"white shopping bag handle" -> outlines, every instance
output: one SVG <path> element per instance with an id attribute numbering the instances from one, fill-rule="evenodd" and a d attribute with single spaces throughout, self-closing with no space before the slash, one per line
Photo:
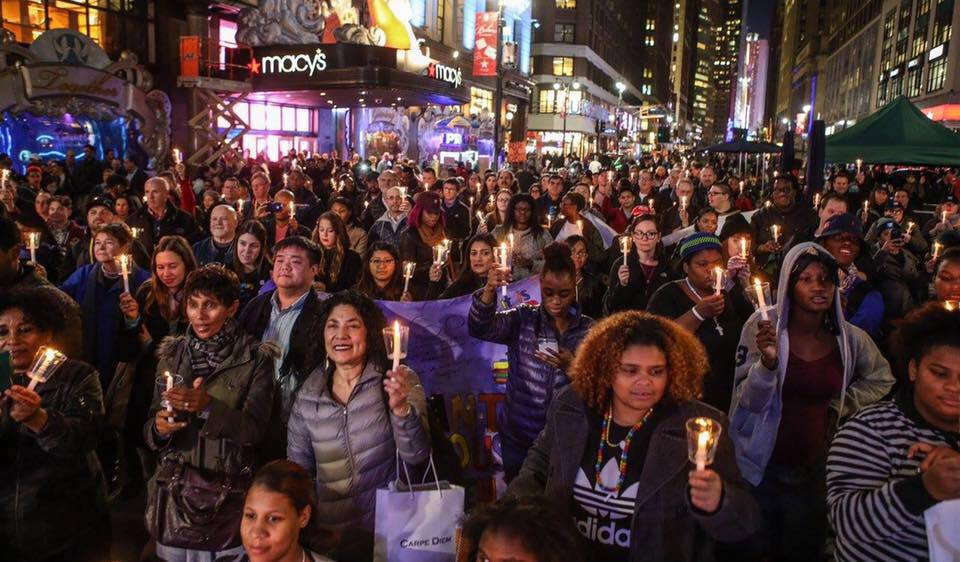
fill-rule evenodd
<path id="1" fill-rule="evenodd" d="M 396 482 L 400 482 L 400 468 L 402 464 L 403 472 L 406 477 L 407 487 L 412 498 L 414 492 L 412 483 L 406 463 L 402 461 L 399 454 L 399 450 L 396 450 L 397 478 Z M 443 491 L 439 481 L 438 474 L 435 467 L 434 459 L 431 452 L 429 455 L 429 459 L 428 468 L 433 474 L 437 490 L 442 498 Z M 427 484 L 427 477 L 429 473 L 425 473 L 423 478 L 420 484 Z"/>

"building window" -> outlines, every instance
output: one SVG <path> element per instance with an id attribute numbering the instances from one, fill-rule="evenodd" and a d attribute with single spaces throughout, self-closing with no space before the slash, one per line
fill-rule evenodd
<path id="1" fill-rule="evenodd" d="M 928 74 L 927 87 L 926 89 L 927 93 L 933 92 L 942 88 L 945 81 L 948 57 L 947 56 L 943 56 L 930 64 Z"/>
<path id="2" fill-rule="evenodd" d="M 236 40 L 237 24 L 228 20 L 219 20 L 219 60 L 221 65 L 226 65 L 226 48 L 237 48 Z"/>
<path id="3" fill-rule="evenodd" d="M 561 113 L 565 102 L 567 101 L 566 90 L 557 90 L 551 89 L 541 89 L 539 93 L 539 100 L 538 109 L 540 113 Z M 583 92 L 576 90 L 570 90 L 567 105 L 567 113 L 579 114 L 581 110 Z"/>
<path id="4" fill-rule="evenodd" d="M 574 43 L 575 39 L 575 24 L 555 24 L 554 42 L 570 43 Z"/>
<path id="5" fill-rule="evenodd" d="M 920 95 L 922 92 L 922 64 L 918 63 L 915 67 L 909 70 L 907 76 L 906 96 L 911 98 Z"/>
<path id="6" fill-rule="evenodd" d="M 556 9 L 576 9 L 576 0 L 556 0 Z"/>
<path id="7" fill-rule="evenodd" d="M 644 42 L 645 46 L 652 47 L 655 45 L 654 38 L 652 35 L 647 35 Z"/>
<path id="8" fill-rule="evenodd" d="M 493 92 L 488 90 L 474 87 L 471 87 L 470 92 L 471 97 L 469 110 L 471 114 L 479 115 L 484 111 L 492 111 L 493 107 Z"/>
<path id="9" fill-rule="evenodd" d="M 942 0 L 937 4 L 934 16 L 934 27 L 933 36 L 931 44 L 936 45 L 946 43 L 951 36 L 953 11 L 954 7 L 954 0 Z"/>
<path id="10" fill-rule="evenodd" d="M 558 76 L 573 76 L 574 59 L 571 57 L 553 57 L 553 75 Z"/>
<path id="11" fill-rule="evenodd" d="M 648 31 L 655 31 L 655 20 L 653 19 L 646 19 L 645 26 L 645 30 Z"/>

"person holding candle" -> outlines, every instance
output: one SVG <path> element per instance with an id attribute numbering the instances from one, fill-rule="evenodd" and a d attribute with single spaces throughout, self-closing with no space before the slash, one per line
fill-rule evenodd
<path id="1" fill-rule="evenodd" d="M 566 507 L 588 544 L 590 560 L 616 561 L 643 560 L 695 561 L 713 559 L 714 543 L 744 540 L 760 527 L 759 509 L 738 469 L 725 414 L 697 400 L 708 363 L 703 346 L 687 331 L 668 319 L 637 311 L 613 314 L 592 328 L 577 353 L 570 370 L 571 384 L 557 393 L 549 409 L 545 428 L 530 448 L 519 474 L 509 485 L 507 495 L 545 495 L 557 505 Z M 703 471 L 690 463 L 683 429 L 688 418 L 709 417 L 721 426 L 715 458 Z"/>
<path id="2" fill-rule="evenodd" d="M 607 314 L 624 310 L 645 310 L 649 298 L 660 286 L 668 281 L 670 277 L 668 269 L 667 257 L 662 246 L 655 216 L 646 207 L 642 207 L 640 215 L 636 217 L 626 231 L 632 238 L 631 248 L 628 252 L 626 264 L 621 257 L 614 262 L 610 272 L 608 289 L 604 298 L 604 309 Z"/>
<path id="3" fill-rule="evenodd" d="M 596 273 L 589 261 L 590 256 L 586 239 L 579 235 L 574 235 L 567 238 L 564 242 L 571 250 L 571 255 L 577 272 L 576 291 L 576 299 L 584 314 L 592 318 L 600 318 L 603 314 L 603 300 L 606 289 L 600 275 Z M 629 246 L 632 247 L 632 239 Z"/>
<path id="4" fill-rule="evenodd" d="M 29 370 L 41 346 L 61 347 L 69 311 L 52 292 L 38 288 L 0 291 L 0 351 L 9 353 L 13 385 L 0 395 L 0 542 L 5 560 L 99 562 L 110 558 L 110 525 L 104 490 L 104 478 L 95 453 L 103 411 L 103 394 L 97 371 L 89 364 L 69 358 L 48 375 L 48 381 L 29 389 Z"/>
<path id="5" fill-rule="evenodd" d="M 508 480 L 516 475 L 526 450 L 543 428 L 546 412 L 555 390 L 569 382 L 565 373 L 576 350 L 594 320 L 582 314 L 576 302 L 576 269 L 567 246 L 555 243 L 544 248 L 545 263 L 540 278 L 542 301 L 539 306 L 521 305 L 497 312 L 500 288 L 508 282 L 510 270 L 499 267 L 488 271 L 486 285 L 474 293 L 468 320 L 468 329 L 471 337 L 507 346 L 509 368 L 505 404 L 497 416 L 501 434 L 504 469 Z"/>
<path id="6" fill-rule="evenodd" d="M 952 193 L 948 193 L 944 199 L 935 209 L 932 217 L 923 224 L 922 231 L 927 240 L 933 240 L 942 233 L 954 230 L 958 220 L 957 216 L 960 211 L 960 200 Z M 944 217 L 946 217 L 947 221 L 943 221 Z"/>
<path id="7" fill-rule="evenodd" d="M 358 254 L 349 248 L 349 240 L 345 225 L 338 214 L 329 211 L 322 214 L 317 221 L 313 236 L 313 240 L 321 247 L 321 256 L 320 271 L 316 279 L 326 292 L 332 293 L 353 287 L 359 279 L 362 269 L 362 259 Z"/>
<path id="8" fill-rule="evenodd" d="M 893 360 L 899 379 L 905 381 L 893 400 L 881 402 L 863 409 L 844 424 L 832 441 L 826 467 L 827 501 L 832 525 L 836 532 L 836 559 L 842 562 L 861 560 L 910 561 L 927 559 L 931 554 L 924 511 L 951 500 L 960 500 L 960 326 L 960 312 L 946 310 L 941 303 L 931 303 L 910 312 L 899 324 L 891 339 Z"/>
<path id="9" fill-rule="evenodd" d="M 758 210 L 751 218 L 751 223 L 754 230 L 755 250 L 755 258 L 758 264 L 762 264 L 765 270 L 775 277 L 780 261 L 779 257 L 795 244 L 812 240 L 819 221 L 817 214 L 808 204 L 802 204 L 797 201 L 799 188 L 796 179 L 790 174 L 778 176 L 775 180 L 770 195 L 771 205 Z M 772 227 L 778 226 L 778 239 L 774 241 Z"/>
<path id="10" fill-rule="evenodd" d="M 391 371 L 383 336 L 386 322 L 381 310 L 373 301 L 353 291 L 343 291 L 324 301 L 320 316 L 328 364 L 315 369 L 299 394 L 290 415 L 287 457 L 306 469 L 315 478 L 319 504 L 315 517 L 319 529 L 333 534 L 336 543 L 325 554 L 339 561 L 369 560 L 373 547 L 374 516 L 376 489 L 385 487 L 397 477 L 397 456 L 408 465 L 418 465 L 428 459 L 431 448 L 424 391 L 415 373 L 404 365 Z"/>
<path id="11" fill-rule="evenodd" d="M 750 289 L 752 273 L 752 244 L 753 230 L 741 213 L 726 218 L 719 235 L 726 263 L 725 268 L 727 272 L 727 277 L 745 291 Z"/>
<path id="12" fill-rule="evenodd" d="M 125 292 L 119 256 L 129 254 L 133 241 L 130 227 L 122 223 L 111 223 L 102 226 L 96 230 L 93 240 L 93 253 L 95 263 L 79 267 L 60 288 L 80 305 L 83 351 L 81 357 L 96 367 L 100 375 L 103 388 L 108 388 L 119 361 L 119 352 L 116 345 L 124 323 L 119 297 Z M 141 285 L 150 278 L 150 273 L 130 261 L 127 276 L 131 294 L 135 294 Z"/>
<path id="13" fill-rule="evenodd" d="M 466 246 L 464 261 L 460 268 L 460 275 L 439 295 L 438 299 L 449 299 L 469 295 L 482 288 L 487 283 L 487 276 L 490 270 L 497 267 L 493 250 L 498 246 L 496 239 L 491 235 L 478 234 L 469 240 Z"/>
<path id="14" fill-rule="evenodd" d="M 922 256 L 930 246 L 917 226 L 917 218 L 910 213 L 905 212 L 904 208 L 899 203 L 895 202 L 887 206 L 884 217 L 892 220 L 899 226 L 903 237 L 902 247 L 916 256 Z M 868 237 L 875 238 L 868 230 Z"/>
<path id="15" fill-rule="evenodd" d="M 742 287 L 729 279 L 723 266 L 724 262 L 721 241 L 715 236 L 704 233 L 695 233 L 684 239 L 678 248 L 679 262 L 685 276 L 681 279 L 661 285 L 649 300 L 646 311 L 675 320 L 679 325 L 697 337 L 710 352 L 710 371 L 703 380 L 703 401 L 722 411 L 728 411 L 733 385 L 736 352 L 741 330 L 754 309 Z"/>
<path id="16" fill-rule="evenodd" d="M 922 300 L 925 293 L 926 281 L 920 271 L 917 256 L 905 246 L 906 237 L 900 225 L 892 219 L 886 217 L 876 221 L 865 237 L 866 242 L 873 244 L 875 249 L 872 256 L 872 266 L 875 272 L 875 284 L 882 294 L 885 305 L 886 318 L 891 320 L 902 317 Z"/>
<path id="17" fill-rule="evenodd" d="M 415 300 L 425 300 L 439 294 L 443 288 L 445 273 L 452 272 L 452 264 L 448 258 L 442 263 L 435 262 L 435 247 L 450 243 L 446 232 L 444 216 L 442 212 L 440 195 L 434 192 L 423 192 L 417 195 L 416 203 L 410 213 L 409 228 L 401 235 L 399 248 L 402 261 L 411 261 L 416 263 L 414 275 L 410 282 L 410 291 Z"/>
<path id="18" fill-rule="evenodd" d="M 657 199 L 657 206 L 663 210 L 660 218 L 663 232 L 669 234 L 690 226 L 692 222 L 692 218 L 697 216 L 699 209 L 693 202 L 694 194 L 693 182 L 688 179 L 679 179 L 675 187 L 671 190 L 660 194 Z"/>
<path id="19" fill-rule="evenodd" d="M 496 194 L 493 200 L 493 205 L 486 205 L 489 210 L 483 217 L 478 226 L 478 232 L 485 233 L 491 232 L 497 226 L 503 223 L 507 215 L 509 204 L 513 196 L 512 192 L 508 190 L 499 190 Z"/>
<path id="20" fill-rule="evenodd" d="M 520 193 L 511 198 L 507 211 L 505 221 L 493 229 L 493 233 L 498 245 L 506 242 L 510 250 L 513 275 L 513 280 L 520 280 L 538 273 L 543 266 L 543 249 L 552 242 L 552 237 L 548 231 L 534 220 L 533 211 L 535 203 L 532 197 L 525 193 Z"/>
<path id="21" fill-rule="evenodd" d="M 842 214 L 847 213 L 849 209 L 849 205 L 846 199 L 841 195 L 829 192 L 820 199 L 819 204 L 816 208 L 818 213 L 819 223 L 813 236 L 818 237 L 825 227 L 828 221 L 833 217 Z"/>
<path id="22" fill-rule="evenodd" d="M 374 300 L 397 301 L 412 297 L 404 294 L 404 280 L 402 264 L 396 247 L 385 242 L 376 242 L 369 247 L 363 259 L 363 269 L 356 290 L 363 295 Z"/>
<path id="23" fill-rule="evenodd" d="M 562 214 L 549 228 L 550 234 L 556 242 L 563 242 L 568 236 L 579 235 L 588 241 L 591 263 L 598 267 L 602 264 L 606 256 L 604 243 L 599 231 L 590 220 L 586 219 L 582 213 L 587 203 L 579 193 L 569 192 L 563 196 L 560 207 Z"/>
<path id="24" fill-rule="evenodd" d="M 617 190 L 617 198 L 618 206 L 610 209 L 604 214 L 604 221 L 618 234 L 622 234 L 633 218 L 632 211 L 636 205 L 637 199 L 637 195 L 629 181 L 622 179 Z"/>
<path id="25" fill-rule="evenodd" d="M 775 308 L 764 313 L 754 313 L 743 328 L 739 344 L 730 429 L 742 473 L 753 486 L 767 523 L 755 545 L 767 559 L 782 561 L 806 561 L 822 559 L 826 531 L 824 487 L 824 465 L 826 447 L 838 424 L 865 406 L 882 399 L 895 383 L 890 368 L 869 335 L 844 319 L 840 295 L 837 263 L 824 248 L 811 242 L 796 245 L 787 252 L 781 270 Z"/>
<path id="26" fill-rule="evenodd" d="M 156 388 L 150 418 L 144 426 L 144 437 L 148 446 L 158 453 L 159 465 L 148 487 L 146 519 L 148 529 L 157 543 L 157 556 L 167 562 L 208 560 L 242 554 L 239 531 L 243 505 L 230 500 L 217 507 L 215 520 L 235 520 L 236 535 L 214 537 L 202 526 L 192 535 L 177 535 L 171 525 L 178 521 L 193 521 L 193 525 L 203 525 L 202 519 L 189 519 L 179 501 L 160 501 L 162 496 L 178 493 L 167 488 L 178 473 L 206 491 L 226 485 L 231 498 L 249 485 L 249 473 L 256 460 L 258 446 L 265 437 L 274 402 L 274 360 L 279 354 L 279 347 L 269 342 L 261 342 L 244 333 L 234 318 L 239 305 L 239 284 L 235 274 L 217 263 L 196 270 L 188 276 L 183 289 L 185 313 L 189 324 L 186 334 L 168 337 L 158 347 L 158 374 L 173 373 L 182 377 L 184 385 L 168 390 Z M 163 400 L 175 412 L 172 423 L 168 408 L 160 404 Z"/>

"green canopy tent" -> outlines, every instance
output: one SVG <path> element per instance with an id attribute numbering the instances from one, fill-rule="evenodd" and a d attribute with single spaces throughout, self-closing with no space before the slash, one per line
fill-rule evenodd
<path id="1" fill-rule="evenodd" d="M 905 97 L 900 96 L 881 109 L 849 128 L 826 138 L 825 160 L 829 163 L 851 163 L 861 158 L 864 163 L 875 164 L 950 166 L 960 165 L 960 135 L 929 119 Z"/>

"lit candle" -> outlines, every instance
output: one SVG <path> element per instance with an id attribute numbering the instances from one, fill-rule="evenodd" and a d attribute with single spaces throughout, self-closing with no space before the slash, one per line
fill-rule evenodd
<path id="1" fill-rule="evenodd" d="M 630 236 L 623 235 L 620 240 L 623 257 L 623 265 L 627 265 L 628 254 L 631 246 L 631 240 Z"/>
<path id="2" fill-rule="evenodd" d="M 121 254 L 119 257 L 119 262 L 121 270 L 121 275 L 123 279 L 124 292 L 128 293 L 130 292 L 129 281 L 129 256 L 125 254 Z"/>
<path id="3" fill-rule="evenodd" d="M 818 208 L 820 203 L 821 196 L 820 193 L 815 193 L 814 196 L 813 200 L 813 204 L 814 208 Z"/>
<path id="4" fill-rule="evenodd" d="M 479 221 L 481 224 L 485 222 L 483 213 L 481 212 L 483 211 L 478 210 L 476 214 L 476 217 L 477 215 Z"/>
<path id="5" fill-rule="evenodd" d="M 942 221 L 940 221 L 946 225 L 948 225 L 948 213 L 947 211 L 943 211 L 942 214 Z"/>
<path id="6" fill-rule="evenodd" d="M 180 150 L 181 149 L 175 148 L 173 150 L 174 157 L 174 161 L 177 165 L 178 164 L 182 162 L 182 154 Z"/>
<path id="7" fill-rule="evenodd" d="M 295 213 L 296 209 L 295 202 L 291 201 L 288 203 L 288 207 L 289 219 L 295 219 Z"/>
<path id="8" fill-rule="evenodd" d="M 62 362 L 66 358 L 58 351 L 52 347 L 40 347 L 45 350 L 39 362 L 28 374 L 31 380 L 28 385 L 28 390 L 33 391 L 38 383 L 43 382 L 48 379 L 47 371 L 51 368 Z"/>
<path id="9" fill-rule="evenodd" d="M 244 214 L 243 213 L 244 204 L 244 200 L 240 198 L 237 202 L 237 210 L 240 215 Z"/>
<path id="10" fill-rule="evenodd" d="M 583 230 L 583 225 L 582 220 L 577 220 L 577 226 L 579 234 L 582 236 L 584 231 Z"/>
<path id="11" fill-rule="evenodd" d="M 515 246 L 514 243 L 515 242 L 514 235 L 511 231 L 507 236 L 507 242 L 512 252 Z"/>
<path id="12" fill-rule="evenodd" d="M 401 331 L 399 323 L 396 319 L 393 325 L 393 353 L 392 358 L 393 362 L 392 367 L 392 371 L 397 371 L 400 363 L 401 347 Z"/>
<path id="13" fill-rule="evenodd" d="M 766 200 L 764 204 L 765 208 L 769 208 L 772 206 L 772 202 L 770 200 Z"/>
<path id="14" fill-rule="evenodd" d="M 697 471 L 702 471 L 706 469 L 707 454 L 710 438 L 711 436 L 709 430 L 703 430 L 698 433 L 697 444 L 697 451 L 695 456 L 696 462 L 696 467 Z"/>
<path id="15" fill-rule="evenodd" d="M 912 233 L 915 227 L 916 226 L 914 222 L 908 222 L 907 228 L 906 231 L 907 236 L 913 235 L 912 234 Z"/>
<path id="16" fill-rule="evenodd" d="M 30 263 L 35 264 L 37 263 L 36 258 L 36 251 L 39 245 L 40 233 L 38 232 L 29 232 L 28 235 L 28 246 L 30 253 Z"/>
<path id="17" fill-rule="evenodd" d="M 870 205 L 869 201 L 864 201 L 863 206 L 863 214 L 864 216 L 863 221 L 866 222 L 868 218 L 869 214 L 869 209 Z"/>
<path id="18" fill-rule="evenodd" d="M 780 226 L 775 224 L 771 226 L 771 234 L 774 242 L 778 242 L 779 241 L 780 233 Z"/>
<path id="19" fill-rule="evenodd" d="M 681 211 L 685 211 L 687 207 L 688 200 L 688 196 L 682 196 L 680 202 L 680 209 Z"/>
<path id="20" fill-rule="evenodd" d="M 654 213 L 655 215 L 655 207 L 654 200 L 655 199 L 651 198 L 648 201 L 648 205 L 651 211 L 651 213 Z"/>
<path id="21" fill-rule="evenodd" d="M 741 180 L 739 183 L 740 193 L 742 194 L 744 190 L 745 184 L 745 182 Z"/>
<path id="22" fill-rule="evenodd" d="M 137 227 L 131 227 L 131 229 L 132 235 L 134 239 L 138 239 L 142 231 L 142 229 Z"/>
<path id="23" fill-rule="evenodd" d="M 766 309 L 766 304 L 762 285 L 759 279 L 755 277 L 754 282 L 754 287 L 756 292 L 758 303 L 758 307 L 761 313 L 761 317 L 763 321 L 768 321 L 769 319 Z"/>
<path id="24" fill-rule="evenodd" d="M 942 245 L 938 242 L 934 242 L 933 245 L 933 253 L 932 257 L 935 261 L 939 256 L 940 252 L 942 249 Z"/>
<path id="25" fill-rule="evenodd" d="M 169 392 L 173 389 L 174 381 L 173 377 L 169 371 L 165 371 L 166 391 Z M 175 418 L 172 416 L 168 416 L 167 421 L 171 424 L 175 422 Z M 168 403 L 167 403 L 169 408 L 169 401 Z M 171 411 L 172 414 L 172 410 L 167 410 Z"/>
<path id="26" fill-rule="evenodd" d="M 715 282 L 715 295 L 720 295 L 721 293 L 723 282 L 723 268 L 718 266 L 714 268 Z"/>
<path id="27" fill-rule="evenodd" d="M 508 269 L 508 254 L 507 245 L 503 242 L 500 247 L 500 262 L 501 268 L 505 270 Z M 502 294 L 505 298 L 507 295 L 507 288 L 505 284 L 502 288 Z"/>
<path id="28" fill-rule="evenodd" d="M 284 188 L 286 188 L 288 184 L 288 175 L 289 174 L 285 173 L 283 175 L 283 184 Z"/>
<path id="29" fill-rule="evenodd" d="M 948 300 L 944 302 L 944 306 L 947 311 L 954 311 L 956 308 L 953 302 Z"/>
<path id="30" fill-rule="evenodd" d="M 861 171 L 862 161 L 863 160 L 859 158 L 857 159 L 856 160 L 857 172 L 860 173 Z"/>
<path id="31" fill-rule="evenodd" d="M 740 240 L 740 253 L 742 258 L 746 259 L 748 255 L 747 238 L 743 236 Z"/>
<path id="32" fill-rule="evenodd" d="M 403 275 L 405 280 L 404 287 L 404 293 L 408 293 L 409 282 L 412 277 L 414 273 L 415 266 L 415 262 L 409 261 L 403 263 Z"/>

